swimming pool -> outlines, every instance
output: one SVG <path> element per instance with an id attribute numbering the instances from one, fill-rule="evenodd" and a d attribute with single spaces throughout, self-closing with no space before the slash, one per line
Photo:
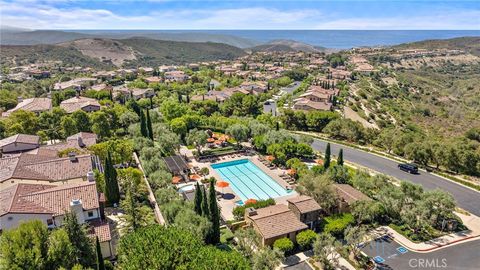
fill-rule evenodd
<path id="1" fill-rule="evenodd" d="M 288 190 L 279 184 L 258 167 L 249 160 L 246 159 L 232 161 L 216 164 L 212 164 L 211 166 L 220 176 L 224 181 L 229 182 L 232 189 L 243 201 L 250 199 L 263 200 L 293 194 L 294 190 Z"/>

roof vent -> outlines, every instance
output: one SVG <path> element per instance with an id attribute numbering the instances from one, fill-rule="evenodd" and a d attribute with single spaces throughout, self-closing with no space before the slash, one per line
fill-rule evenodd
<path id="1" fill-rule="evenodd" d="M 76 153 L 74 152 L 69 152 L 68 155 L 70 161 L 72 162 L 76 162 L 77 160 Z"/>
<path id="2" fill-rule="evenodd" d="M 257 215 L 257 212 L 255 208 L 251 207 L 247 208 L 246 211 L 248 216 L 253 216 Z"/>
<path id="3" fill-rule="evenodd" d="M 87 174 L 87 180 L 88 182 L 92 182 L 95 181 L 95 176 L 93 171 L 88 171 Z"/>
<path id="4" fill-rule="evenodd" d="M 81 205 L 82 203 L 80 199 L 72 199 L 71 203 L 69 204 L 72 206 L 77 205 Z"/>

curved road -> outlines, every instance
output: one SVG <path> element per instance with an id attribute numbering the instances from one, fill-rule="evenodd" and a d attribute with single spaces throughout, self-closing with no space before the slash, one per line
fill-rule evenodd
<path id="1" fill-rule="evenodd" d="M 331 153 L 336 156 L 338 153 L 340 148 L 343 148 L 344 159 L 376 171 L 396 178 L 402 180 L 406 180 L 421 185 L 428 190 L 439 188 L 450 193 L 454 197 L 457 202 L 458 206 L 480 217 L 480 193 L 451 181 L 446 180 L 440 177 L 421 171 L 416 175 L 404 172 L 398 169 L 398 162 L 373 154 L 346 146 L 333 143 L 331 143 Z M 318 139 L 314 139 L 312 146 L 314 150 L 320 151 L 324 153 L 327 143 L 327 142 Z"/>

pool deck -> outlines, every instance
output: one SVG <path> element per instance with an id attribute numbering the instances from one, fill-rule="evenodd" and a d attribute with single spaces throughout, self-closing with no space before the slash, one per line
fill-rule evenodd
<path id="1" fill-rule="evenodd" d="M 209 175 L 206 176 L 207 178 L 214 177 L 218 180 L 223 179 L 211 166 L 213 164 L 245 159 L 249 160 L 258 167 L 265 173 L 284 188 L 291 185 L 281 178 L 280 175 L 283 175 L 286 171 L 279 168 L 271 169 L 266 166 L 260 162 L 257 155 L 250 156 L 246 155 L 231 157 L 227 156 L 223 157 L 219 161 L 214 163 L 210 162 L 201 162 L 194 160 L 193 158 L 191 162 L 192 166 L 197 166 L 200 168 L 207 167 L 209 170 Z M 216 187 L 217 192 L 225 194 L 222 198 L 218 200 L 222 216 L 224 220 L 234 220 L 234 217 L 232 213 L 233 210 L 237 205 L 234 203 L 242 199 L 234 193 L 231 187 L 221 188 Z M 277 204 L 287 204 L 287 199 L 292 198 L 298 196 L 298 193 L 295 192 L 292 194 L 275 198 L 274 198 Z M 182 149 L 181 152 L 186 151 L 190 151 L 187 149 Z"/>

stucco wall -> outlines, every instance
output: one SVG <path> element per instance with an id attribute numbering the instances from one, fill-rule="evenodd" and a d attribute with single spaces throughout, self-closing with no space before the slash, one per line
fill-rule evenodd
<path id="1" fill-rule="evenodd" d="M 15 228 L 19 226 L 21 222 L 23 222 L 36 219 L 41 220 L 46 226 L 47 224 L 47 219 L 48 219 L 52 218 L 51 214 L 20 214 L 10 213 L 0 217 L 0 229 L 5 230 L 11 229 Z"/>

